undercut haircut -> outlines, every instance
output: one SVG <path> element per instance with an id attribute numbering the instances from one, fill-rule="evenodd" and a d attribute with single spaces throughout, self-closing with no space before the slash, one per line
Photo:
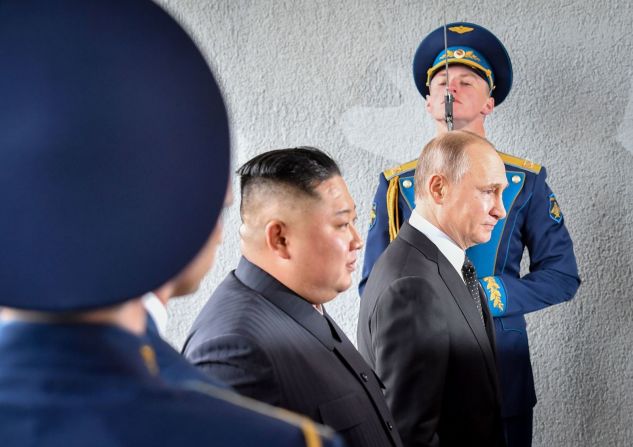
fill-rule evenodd
<path id="1" fill-rule="evenodd" d="M 469 131 L 459 130 L 447 132 L 433 139 L 426 144 L 419 157 L 414 179 L 415 185 L 416 197 L 421 197 L 426 194 L 425 186 L 431 176 L 438 174 L 443 175 L 447 178 L 449 182 L 454 184 L 459 182 L 470 167 L 470 161 L 467 153 L 466 148 L 473 144 L 479 144 L 483 143 L 494 149 L 494 146 L 486 139 Z"/>
<path id="2" fill-rule="evenodd" d="M 240 177 L 240 185 L 241 195 L 240 212 L 243 216 L 244 209 L 249 207 L 249 198 L 254 191 L 275 193 L 279 193 L 280 188 L 289 189 L 294 193 L 302 194 L 312 198 L 318 198 L 319 194 L 315 190 L 321 183 L 335 176 L 341 176 L 340 169 L 334 160 L 324 152 L 317 148 L 304 146 L 293 148 L 271 150 L 256 156 L 242 165 L 236 172 Z"/>

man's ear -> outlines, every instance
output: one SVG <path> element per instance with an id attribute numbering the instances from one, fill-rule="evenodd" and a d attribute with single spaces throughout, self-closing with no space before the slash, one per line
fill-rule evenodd
<path id="1" fill-rule="evenodd" d="M 425 108 L 427 113 L 431 114 L 430 96 L 431 95 L 426 95 L 425 98 Z"/>
<path id="2" fill-rule="evenodd" d="M 433 174 L 430 178 L 427 184 L 427 192 L 435 204 L 440 204 L 444 202 L 448 191 L 448 182 L 445 176 L 438 174 Z"/>
<path id="3" fill-rule="evenodd" d="M 494 98 L 491 96 L 489 96 L 482 108 L 481 110 L 481 114 L 485 116 L 484 117 L 489 115 L 492 114 L 493 110 L 494 110 L 495 102 Z"/>
<path id="4" fill-rule="evenodd" d="M 282 220 L 275 219 L 268 222 L 265 227 L 265 241 L 267 248 L 278 256 L 283 259 L 289 259 L 290 257 L 287 240 L 287 226 Z"/>

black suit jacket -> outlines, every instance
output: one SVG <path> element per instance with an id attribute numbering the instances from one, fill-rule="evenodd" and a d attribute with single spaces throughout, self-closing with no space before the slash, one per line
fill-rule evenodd
<path id="1" fill-rule="evenodd" d="M 486 328 L 460 275 L 429 239 L 406 222 L 395 240 L 390 244 L 372 270 L 361 301 L 358 329 L 358 345 L 360 351 L 387 386 L 386 397 L 405 446 L 493 446 L 504 445 L 500 418 L 500 396 L 495 361 L 494 336 L 488 306 L 483 306 Z"/>
<path id="2" fill-rule="evenodd" d="M 338 326 L 327 315 L 321 316 L 313 306 L 243 257 L 237 269 L 228 276 L 215 291 L 194 323 L 183 349 L 185 355 L 192 363 L 233 387 L 236 391 L 256 399 L 300 413 L 331 427 L 343 436 L 349 447 L 400 446 L 401 442 L 384 399 L 379 380 Z"/>

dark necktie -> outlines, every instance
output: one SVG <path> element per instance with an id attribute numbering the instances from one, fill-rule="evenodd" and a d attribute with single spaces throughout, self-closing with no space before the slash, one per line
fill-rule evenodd
<path id="1" fill-rule="evenodd" d="M 475 305 L 480 316 L 481 320 L 485 328 L 485 323 L 483 317 L 482 305 L 479 292 L 479 287 L 477 277 L 476 270 L 474 266 L 468 257 L 465 257 L 464 263 L 462 267 L 462 271 L 467 288 L 475 303 Z"/>

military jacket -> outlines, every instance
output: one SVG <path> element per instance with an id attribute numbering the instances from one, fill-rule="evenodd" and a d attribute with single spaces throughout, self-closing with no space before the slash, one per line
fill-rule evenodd
<path id="1" fill-rule="evenodd" d="M 169 388 L 159 377 L 154 351 L 142 339 L 115 327 L 94 324 L 86 325 L 12 323 L 0 324 L 0 442 L 3 447 L 43 446 L 93 446 L 197 446 L 342 446 L 340 441 L 304 418 L 275 414 L 271 407 L 245 400 L 231 392 L 208 386 L 203 392 Z"/>

